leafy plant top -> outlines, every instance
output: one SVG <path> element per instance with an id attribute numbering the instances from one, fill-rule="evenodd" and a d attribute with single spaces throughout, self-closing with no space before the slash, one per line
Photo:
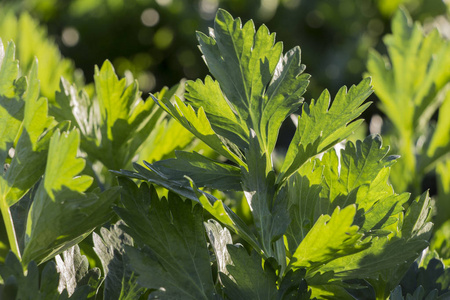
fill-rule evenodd
<path id="1" fill-rule="evenodd" d="M 233 246 L 221 227 L 206 225 L 217 259 L 220 280 L 213 291 L 201 295 L 210 299 L 218 293 L 229 299 L 258 298 L 262 282 L 265 289 L 264 296 L 270 299 L 285 299 L 292 291 L 297 296 L 325 298 L 335 297 L 350 298 L 349 291 L 371 284 L 379 299 L 387 297 L 422 249 L 426 247 L 432 224 L 426 221 L 430 211 L 430 200 L 427 194 L 408 202 L 409 194 L 395 194 L 388 182 L 389 168 L 396 160 L 397 156 L 387 156 L 388 147 L 383 147 L 380 136 L 369 136 L 363 141 L 347 142 L 339 156 L 332 147 L 350 135 L 362 121 L 353 121 L 369 106 L 364 101 L 372 92 L 370 77 L 349 89 L 342 87 L 332 101 L 328 91 L 324 91 L 318 99 L 306 104 L 302 97 L 310 80 L 300 59 L 300 48 L 296 47 L 284 54 L 281 45 L 263 24 L 257 31 L 252 21 L 243 24 L 225 11 L 219 10 L 209 36 L 201 33 L 197 35 L 204 58 L 213 77 L 187 82 L 185 95 L 186 101 L 152 98 L 167 112 L 187 129 L 231 163 L 212 160 L 198 153 L 178 152 L 175 158 L 135 166 L 136 172 L 122 170 L 120 174 L 157 184 L 201 204 L 206 211 L 250 245 L 252 252 L 250 258 L 243 248 Z M 274 170 L 272 157 L 281 124 L 286 118 L 301 108 L 298 126 L 280 170 Z M 247 224 L 222 201 L 199 188 L 243 191 L 255 223 Z M 133 254 L 147 255 L 175 266 L 181 263 L 168 252 L 160 252 L 153 241 L 140 239 L 145 246 Z M 129 228 L 133 219 L 120 212 Z M 175 235 L 175 229 L 171 223 L 163 229 Z M 137 274 L 145 280 L 148 276 L 143 269 Z M 128 195 L 136 188 L 125 185 Z M 199 285 L 204 279 L 190 277 Z M 188 268 L 188 264 L 183 262 L 177 269 Z M 128 229 L 132 237 L 138 234 Z M 250 269 L 253 276 L 245 275 Z M 167 295 L 177 292 L 166 290 Z M 324 152 L 320 160 L 316 155 Z"/>

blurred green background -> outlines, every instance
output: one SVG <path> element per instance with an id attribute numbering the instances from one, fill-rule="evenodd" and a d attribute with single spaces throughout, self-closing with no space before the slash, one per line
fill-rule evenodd
<path id="1" fill-rule="evenodd" d="M 316 97 L 325 86 L 333 93 L 341 86 L 358 82 L 364 70 L 367 53 L 370 47 L 380 48 L 380 37 L 388 31 L 390 18 L 399 5 L 405 6 L 415 19 L 425 23 L 435 20 L 437 16 L 446 14 L 446 4 L 441 0 L 378 0 L 343 0 L 339 1 L 329 0 L 306 1 L 298 0 L 198 0 L 194 1 L 180 0 L 137 0 L 133 1 L 117 0 L 23 0 L 3 0 L 3 10 L 10 9 L 18 13 L 26 11 L 48 28 L 48 32 L 57 44 L 64 56 L 72 59 L 77 67 L 83 71 L 88 82 L 92 80 L 93 66 L 102 64 L 105 59 L 111 60 L 119 74 L 123 76 L 126 70 L 130 70 L 138 79 L 142 90 L 146 92 L 156 91 L 167 85 L 173 85 L 182 78 L 193 79 L 206 76 L 207 71 L 197 47 L 196 30 L 206 32 L 212 24 L 216 10 L 220 7 L 226 9 L 235 17 L 240 17 L 245 21 L 253 19 L 257 26 L 264 23 L 285 43 L 285 51 L 299 44 L 302 49 L 303 62 L 307 67 L 307 72 L 313 75 L 307 98 Z"/>

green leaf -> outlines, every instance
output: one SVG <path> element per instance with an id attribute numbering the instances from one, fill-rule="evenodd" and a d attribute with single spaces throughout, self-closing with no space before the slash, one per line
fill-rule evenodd
<path id="1" fill-rule="evenodd" d="M 223 138 L 215 133 L 204 111 L 203 107 L 200 107 L 196 113 L 192 106 L 188 104 L 186 104 L 177 97 L 175 97 L 175 103 L 173 104 L 167 99 L 158 100 L 157 98 L 151 95 L 154 101 L 170 115 L 185 127 L 189 131 L 218 153 L 223 156 L 240 165 L 245 166 L 238 149 Z"/>
<path id="2" fill-rule="evenodd" d="M 438 196 L 436 200 L 436 211 L 440 211 L 439 212 L 434 220 L 435 226 L 438 228 L 449 219 L 447 217 L 450 210 L 450 202 L 446 200 L 450 198 L 450 158 L 445 161 L 441 162 L 436 166 L 437 182 L 438 192 Z"/>
<path id="3" fill-rule="evenodd" d="M 427 241 L 430 237 L 433 224 L 430 222 L 428 222 L 431 212 L 431 199 L 427 191 L 411 203 L 405 215 L 402 226 L 402 236 L 406 238 L 421 238 Z"/>
<path id="4" fill-rule="evenodd" d="M 2 41 L 0 39 L 0 94 L 5 97 L 12 98 L 16 96 L 16 90 L 14 82 L 17 79 L 19 71 L 19 62 L 15 58 L 15 46 L 13 42 L 9 42 L 5 51 Z"/>
<path id="5" fill-rule="evenodd" d="M 219 135 L 227 138 L 241 148 L 245 148 L 248 144 L 249 131 L 245 122 L 245 120 L 241 119 L 232 109 L 232 108 L 223 94 L 218 81 L 214 81 L 210 76 L 206 76 L 204 84 L 201 80 L 191 81 L 186 82 L 186 92 L 185 96 L 189 103 L 197 110 L 201 107 L 203 108 L 214 131 Z M 214 102 L 210 100 L 214 98 Z"/>
<path id="6" fill-rule="evenodd" d="M 220 275 L 224 288 L 225 295 L 230 299 L 276 299 L 278 291 L 276 285 L 277 275 L 267 262 L 265 265 L 265 270 L 261 267 L 262 261 L 254 250 L 249 257 L 246 250 L 241 246 L 228 245 L 227 248 L 232 261 L 232 265 L 227 265 L 228 276 L 222 273 Z"/>
<path id="7" fill-rule="evenodd" d="M 81 129 L 81 148 L 86 152 L 91 163 L 98 160 L 107 168 L 116 170 L 131 166 L 131 162 L 137 158 L 141 150 L 150 147 L 147 141 L 155 137 L 150 135 L 152 130 L 161 131 L 161 126 L 165 126 L 163 111 L 156 106 L 153 101 L 142 101 L 136 80 L 128 85 L 124 77 L 119 80 L 110 61 L 106 61 L 101 68 L 96 67 L 94 77 L 96 94 L 91 100 L 85 91 L 79 91 L 75 85 L 71 85 L 63 79 L 61 83 L 61 92 L 56 94 L 57 104 L 53 107 L 52 112 L 59 121 L 66 120 L 72 121 L 73 125 Z M 177 91 L 176 87 L 170 91 L 164 90 L 158 95 L 162 98 L 169 98 Z M 184 138 L 181 145 L 187 145 Z M 108 184 L 112 184 L 113 179 L 111 177 Z M 145 153 L 149 152 L 148 148 Z"/>
<path id="8" fill-rule="evenodd" d="M 204 209 L 207 211 L 223 224 L 237 233 L 257 251 L 262 254 L 264 254 L 259 243 L 247 224 L 230 208 L 221 200 L 218 199 L 211 195 L 200 190 L 196 187 L 194 182 L 190 181 L 190 186 L 185 186 L 184 183 L 168 179 L 142 166 L 135 164 L 134 166 L 138 172 L 134 172 L 123 170 L 114 173 L 119 175 L 123 175 L 128 177 L 146 181 L 156 184 L 176 193 L 181 196 L 192 200 L 201 203 Z"/>
<path id="9" fill-rule="evenodd" d="M 83 286 L 89 286 L 91 292 L 87 298 L 95 298 L 96 291 L 100 283 L 101 271 L 97 268 L 89 269 L 89 263 L 87 257 L 81 254 L 78 245 L 76 245 L 62 253 L 62 258 L 59 254 L 55 258 L 58 271 L 60 274 L 60 279 L 58 289 L 60 291 L 66 289 L 70 297 L 76 290 Z"/>
<path id="10" fill-rule="evenodd" d="M 311 299 L 311 290 L 308 289 L 308 286 L 304 278 L 306 273 L 305 269 L 299 269 L 295 271 L 290 270 L 285 274 L 279 288 L 278 295 L 277 299 L 283 300 L 294 299 L 304 300 Z"/>
<path id="11" fill-rule="evenodd" d="M 250 127 L 255 131 L 263 151 L 269 155 L 273 150 L 281 123 L 286 117 L 299 108 L 303 100 L 301 96 L 305 91 L 308 84 L 309 74 L 301 75 L 305 67 L 300 64 L 300 48 L 296 47 L 282 57 L 282 43 L 275 43 L 275 34 L 270 34 L 267 27 L 263 25 L 256 31 L 252 20 L 242 26 L 240 18 L 235 19 L 224 10 L 218 10 L 214 24 L 214 28 L 209 37 L 201 33 L 197 35 L 203 55 L 211 73 L 219 83 L 221 90 L 237 120 L 235 124 L 241 127 L 246 123 L 248 129 L 242 129 L 248 135 Z M 213 116 L 218 113 L 210 111 L 211 106 L 205 104 L 205 111 L 208 117 L 211 112 Z M 216 119 L 214 116 L 211 122 L 215 124 Z M 205 94 L 201 100 L 207 99 Z M 223 107 L 225 102 L 221 101 Z"/>
<path id="12" fill-rule="evenodd" d="M 152 164 L 143 163 L 154 172 L 170 181 L 184 182 L 184 186 L 189 184 L 189 180 L 185 178 L 186 176 L 193 180 L 197 186 L 216 189 L 224 191 L 229 190 L 241 190 L 241 171 L 239 168 L 226 164 L 216 162 L 195 152 L 193 153 L 181 151 L 177 151 L 175 154 L 177 159 L 169 159 L 156 162 Z"/>
<path id="13" fill-rule="evenodd" d="M 418 23 L 413 24 L 406 10 L 401 9 L 396 12 L 392 20 L 392 34 L 385 37 L 384 41 L 389 52 L 390 63 L 384 59 L 375 51 L 371 51 L 367 66 L 369 72 L 373 77 L 375 91 L 382 103 L 381 108 L 386 114 L 401 134 L 412 135 L 419 124 L 426 125 L 437 107 L 433 103 L 437 101 L 435 97 L 437 92 L 448 82 L 450 74 L 447 67 L 450 62 L 450 43 L 440 36 L 436 29 L 425 36 L 421 27 Z"/>
<path id="14" fill-rule="evenodd" d="M 441 92 L 445 98 L 442 104 L 439 108 L 439 112 L 438 119 L 436 126 L 433 131 L 432 136 L 429 143 L 426 148 L 419 161 L 418 170 L 426 172 L 437 162 L 441 161 L 445 161 L 448 153 L 450 153 L 450 138 L 448 134 L 450 131 L 450 118 L 448 118 L 450 111 L 450 84 L 445 88 Z"/>
<path id="15" fill-rule="evenodd" d="M 154 189 L 149 187 L 144 183 L 138 188 L 133 182 L 120 178 L 120 182 L 123 187 L 122 198 L 123 208 L 116 207 L 116 211 L 126 224 L 125 231 L 132 236 L 135 241 L 141 248 L 126 247 L 126 253 L 130 260 L 131 267 L 137 273 L 139 285 L 156 290 L 151 295 L 165 298 L 202 299 L 212 299 L 215 293 L 202 219 L 202 208 L 188 200 L 184 201 L 170 192 L 168 200 L 164 198 L 160 200 Z"/>
<path id="16" fill-rule="evenodd" d="M 14 83 L 18 74 L 18 61 L 14 59 L 15 51 L 15 46 L 13 42 L 8 43 L 6 53 L 0 38 L 0 161 L 2 164 L 11 162 L 6 160 L 10 154 L 10 150 L 14 143 L 18 134 L 23 118 L 25 102 L 21 96 L 15 93 L 16 86 Z M 20 80 L 20 83 L 26 86 L 26 80 Z M 4 169 L 0 172 L 4 174 Z"/>
<path id="17" fill-rule="evenodd" d="M 317 221 L 299 245 L 294 254 L 290 264 L 292 268 L 296 269 L 304 267 L 311 268 L 320 266 L 339 257 L 348 255 L 362 250 L 367 246 L 360 242 L 362 234 L 358 233 L 358 226 L 352 225 L 356 212 L 356 205 L 350 205 L 343 209 L 336 208 L 332 215 L 322 215 Z"/>
<path id="18" fill-rule="evenodd" d="M 323 152 L 347 137 L 359 126 L 362 120 L 360 120 L 350 123 L 362 113 L 371 103 L 362 104 L 372 92 L 371 81 L 368 77 L 360 82 L 357 86 L 353 86 L 347 91 L 346 87 L 341 88 L 338 92 L 330 108 L 331 99 L 328 91 L 324 91 L 317 101 L 312 101 L 310 105 L 304 104 L 302 110 L 302 114 L 299 116 L 297 129 L 289 146 L 287 154 L 277 179 L 277 183 L 281 183 L 291 175 L 304 163 L 310 158 L 319 153 Z"/>
<path id="19" fill-rule="evenodd" d="M 15 137 L 17 143 L 14 148 L 14 154 L 9 167 L 4 175 L 0 180 L 0 184 L 3 198 L 9 207 L 17 202 L 39 179 L 44 173 L 50 138 L 57 127 L 64 128 L 68 124 L 60 124 L 57 126 L 53 118 L 48 116 L 47 100 L 43 98 L 38 99 L 39 91 L 39 82 L 37 78 L 37 62 L 32 67 L 28 80 L 29 84 L 23 96 L 23 101 L 25 102 L 24 115 L 22 123 L 22 130 L 19 137 Z"/>
<path id="20" fill-rule="evenodd" d="M 44 173 L 50 139 L 54 131 L 58 128 L 65 129 L 68 123 L 57 124 L 47 113 L 47 100 L 39 97 L 39 81 L 37 77 L 37 60 L 33 61 L 28 77 L 13 78 L 18 75 L 18 63 L 14 59 L 14 44 L 10 43 L 5 54 L 2 44 L 0 45 L 1 63 L 0 73 L 2 89 L 0 93 L 0 124 L 7 122 L 0 132 L 0 159 L 4 167 L 0 177 L 0 207 L 8 236 L 10 247 L 15 254 L 20 258 L 19 242 L 23 239 L 17 236 L 14 226 L 14 221 L 10 207 L 19 201 L 36 183 Z M 23 224 L 23 219 L 17 221 Z"/>
<path id="21" fill-rule="evenodd" d="M 391 143 L 403 157 L 393 168 L 391 182 L 398 191 L 412 191 L 415 197 L 421 193 L 420 182 L 423 178 L 424 174 L 434 167 L 434 163 L 442 158 L 449 150 L 446 144 L 449 127 L 446 117 L 439 118 L 439 123 L 436 130 L 431 129 L 432 118 L 439 106 L 448 96 L 448 83 L 450 79 L 450 72 L 447 67 L 450 63 L 450 42 L 439 34 L 438 30 L 433 30 L 426 34 L 419 23 L 413 23 L 406 10 L 400 8 L 392 19 L 392 34 L 386 36 L 384 40 L 389 56 L 383 58 L 376 50 L 370 53 L 367 65 L 368 71 L 373 78 L 375 91 L 380 101 L 380 108 L 393 125 L 391 132 Z M 430 138 L 423 146 L 419 147 L 421 139 L 428 139 L 427 134 Z M 442 116 L 447 116 L 448 104 L 442 110 Z"/>
<path id="22" fill-rule="evenodd" d="M 390 167 L 398 156 L 387 156 L 390 147 L 383 147 L 380 136 L 369 136 L 363 141 L 357 141 L 356 145 L 348 141 L 339 158 L 333 150 L 325 153 L 321 160 L 316 160 L 317 168 L 322 167 L 324 178 L 322 186 L 321 197 L 327 199 L 327 203 L 323 203 L 321 213 L 328 213 L 337 206 L 344 207 L 350 204 L 357 204 L 358 214 L 355 224 L 361 227 L 364 232 L 374 234 L 378 231 L 383 234 L 382 229 L 398 221 L 397 214 L 403 211 L 403 205 L 409 200 L 409 194 L 405 193 L 400 195 L 395 194 L 388 181 Z"/>
<path id="23" fill-rule="evenodd" d="M 116 200 L 118 188 L 112 188 L 102 193 L 95 189 L 92 193 L 84 193 L 92 182 L 92 178 L 84 175 L 79 176 L 78 173 L 83 170 L 85 163 L 81 158 L 77 158 L 79 139 L 78 131 L 74 130 L 70 132 L 62 132 L 56 131 L 50 142 L 49 155 L 52 159 L 48 160 L 44 177 L 39 186 L 28 216 L 25 240 L 25 249 L 22 258 L 24 262 L 35 260 L 42 262 L 47 260 L 76 244 L 82 240 L 98 226 L 110 219 L 113 213 L 109 207 Z"/>
<path id="24" fill-rule="evenodd" d="M 338 282 L 342 280 L 359 279 L 363 279 L 368 280 L 375 289 L 374 291 L 383 293 L 382 297 L 387 297 L 390 291 L 394 289 L 399 283 L 411 264 L 418 256 L 423 249 L 428 246 L 428 239 L 432 228 L 431 223 L 427 222 L 427 217 L 430 212 L 430 198 L 425 194 L 414 202 L 406 212 L 403 223 L 399 222 L 396 227 L 398 231 L 397 236 L 391 237 L 375 237 L 371 239 L 370 246 L 361 251 L 334 259 L 313 271 L 323 273 L 334 272 L 333 278 Z"/>
<path id="25" fill-rule="evenodd" d="M 168 119 L 170 120 L 165 119 L 152 129 L 149 136 L 142 145 L 142 150 L 139 151 L 139 163 L 143 163 L 145 161 L 151 163 L 165 159 L 174 157 L 177 150 L 186 150 L 191 148 L 190 145 L 196 145 L 198 140 L 194 139 L 194 136 L 179 123 L 174 118 Z"/>
<path id="26" fill-rule="evenodd" d="M 404 294 L 412 294 L 418 286 L 422 286 L 426 294 L 436 291 L 436 296 L 444 297 L 450 295 L 450 269 L 446 268 L 444 264 L 437 257 L 430 260 L 425 264 L 419 268 L 418 264 L 423 262 L 423 255 L 420 262 L 415 262 L 404 276 L 400 284 Z M 429 250 L 428 254 L 432 254 Z"/>
<path id="27" fill-rule="evenodd" d="M 325 183 L 322 192 L 322 196 L 326 196 L 332 203 L 336 201 L 342 206 L 345 206 L 351 199 L 352 194 L 362 187 L 372 185 L 370 190 L 366 188 L 360 191 L 360 195 L 365 197 L 358 197 L 358 208 L 363 208 L 366 210 L 374 204 L 379 198 L 393 193 L 392 189 L 387 182 L 387 177 L 389 174 L 389 168 L 399 156 L 387 156 L 390 147 L 383 147 L 381 137 L 377 135 L 367 136 L 364 141 L 357 141 L 356 145 L 349 141 L 341 152 L 339 159 L 334 151 L 330 151 L 324 155 L 320 163 L 324 168 Z M 370 192 L 374 192 L 374 198 L 367 198 L 370 194 Z M 382 171 L 384 173 L 377 178 Z"/>
<path id="28" fill-rule="evenodd" d="M 102 264 L 105 277 L 103 294 L 105 299 L 137 299 L 142 293 L 145 290 L 137 284 L 136 277 L 130 269 L 129 262 L 125 255 L 125 245 L 133 245 L 132 238 L 121 229 L 120 229 L 124 221 L 120 221 L 109 228 L 109 230 L 103 227 L 100 230 L 100 235 L 93 233 L 94 250 L 100 259 Z"/>

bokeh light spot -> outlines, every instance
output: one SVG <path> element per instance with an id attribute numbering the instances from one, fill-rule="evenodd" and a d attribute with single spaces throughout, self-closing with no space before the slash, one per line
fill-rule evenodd
<path id="1" fill-rule="evenodd" d="M 79 41 L 80 35 L 79 37 L 79 32 L 73 27 L 67 27 L 63 29 L 62 34 L 62 41 L 65 46 L 69 47 L 73 47 L 77 45 Z"/>
<path id="2" fill-rule="evenodd" d="M 140 89 L 144 92 L 148 92 L 152 91 L 155 88 L 156 84 L 156 79 L 153 73 L 151 72 L 143 72 L 139 74 L 137 78 L 139 85 Z"/>
<path id="3" fill-rule="evenodd" d="M 164 49 L 168 48 L 171 44 L 174 38 L 174 33 L 171 29 L 167 27 L 163 27 L 163 28 L 158 29 L 153 38 L 154 43 L 158 49 Z"/>
<path id="4" fill-rule="evenodd" d="M 172 4 L 172 0 L 156 0 L 156 3 L 161 6 L 167 6 L 171 4 Z"/>
<path id="5" fill-rule="evenodd" d="M 214 19 L 216 11 L 217 11 L 219 4 L 218 0 L 201 0 L 199 3 L 199 10 L 201 18 L 205 19 L 206 20 L 210 20 Z"/>
<path id="6" fill-rule="evenodd" d="M 142 12 L 141 16 L 141 20 L 144 25 L 148 27 L 152 27 L 159 23 L 160 18 L 159 14 L 155 9 L 149 8 L 151 9 L 146 9 Z"/>

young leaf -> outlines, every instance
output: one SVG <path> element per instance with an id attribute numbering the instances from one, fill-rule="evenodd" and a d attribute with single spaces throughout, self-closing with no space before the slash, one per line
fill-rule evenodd
<path id="1" fill-rule="evenodd" d="M 411 18 L 405 10 L 401 9 L 396 12 L 392 20 L 392 34 L 385 37 L 384 41 L 388 50 L 390 63 L 374 50 L 370 54 L 367 67 L 369 72 L 373 77 L 375 90 L 382 103 L 381 108 L 388 116 L 398 131 L 406 137 L 413 135 L 419 123 L 426 124 L 431 117 L 436 107 L 433 102 L 437 101 L 436 94 L 448 81 L 450 74 L 447 67 L 450 61 L 450 47 L 449 42 L 442 38 L 436 30 L 425 36 L 421 27 L 418 23 L 412 24 Z"/>
<path id="2" fill-rule="evenodd" d="M 243 25 L 239 18 L 235 19 L 227 12 L 223 10 L 218 10 L 214 24 L 214 28 L 209 37 L 201 33 L 197 35 L 203 55 L 211 73 L 219 83 L 224 97 L 228 100 L 227 103 L 236 116 L 241 127 L 244 121 L 249 129 L 245 130 L 248 134 L 250 128 L 255 131 L 262 150 L 269 156 L 272 152 L 278 135 L 278 131 L 282 121 L 299 107 L 303 100 L 300 96 L 304 93 L 308 83 L 309 75 L 301 75 L 305 67 L 300 64 L 300 48 L 296 47 L 282 57 L 282 43 L 275 43 L 275 35 L 269 33 L 267 27 L 263 25 L 255 32 L 254 23 L 250 21 Z M 207 104 L 205 110 L 207 114 L 211 113 Z M 203 100 L 207 97 L 203 96 Z"/>
<path id="3" fill-rule="evenodd" d="M 10 249 L 20 258 L 20 253 L 18 241 L 22 239 L 17 237 L 14 226 L 15 221 L 12 216 L 10 207 L 19 201 L 36 183 L 44 173 L 50 138 L 56 129 L 68 127 L 66 123 L 56 124 L 55 120 L 47 115 L 47 103 L 45 99 L 39 99 L 39 82 L 37 78 L 37 61 L 32 64 L 28 80 L 24 77 L 14 78 L 18 73 L 18 63 L 14 59 L 14 44 L 10 42 L 5 54 L 2 43 L 0 47 L 0 75 L 1 79 L 0 84 L 1 88 L 0 95 L 0 124 L 6 125 L 0 131 L 0 156 L 3 167 L 0 178 L 0 207 L 8 236 Z M 1 123 L 6 120 L 6 124 Z"/>
<path id="4" fill-rule="evenodd" d="M 15 58 L 15 46 L 13 42 L 8 42 L 6 52 L 3 43 L 0 38 L 0 94 L 7 98 L 12 98 L 16 96 L 16 92 L 15 81 L 17 79 L 19 71 L 19 62 Z"/>
<path id="5" fill-rule="evenodd" d="M 450 85 L 446 88 L 444 88 L 442 92 L 445 94 L 445 98 L 442 104 L 439 109 L 438 121 L 434 130 L 432 136 L 425 152 L 419 161 L 418 170 L 426 172 L 430 169 L 430 166 L 434 166 L 435 162 L 444 161 L 446 160 L 446 156 L 450 151 L 450 138 L 448 134 L 450 131 L 450 118 L 447 117 L 450 115 Z"/>
<path id="6" fill-rule="evenodd" d="M 213 129 L 210 122 L 207 117 L 202 106 L 196 113 L 190 104 L 186 104 L 177 97 L 175 99 L 175 104 L 173 104 L 167 99 L 158 100 L 157 98 L 151 95 L 151 96 L 155 102 L 189 131 L 218 153 L 238 164 L 244 166 L 246 165 L 240 157 L 239 150 L 229 143 L 222 137 L 216 134 Z"/>
<path id="7" fill-rule="evenodd" d="M 135 241 L 142 248 L 125 247 L 126 252 L 133 270 L 137 273 L 139 285 L 156 290 L 151 295 L 167 298 L 200 299 L 212 299 L 215 293 L 202 219 L 202 207 L 193 204 L 188 200 L 184 201 L 170 192 L 168 200 L 164 198 L 160 200 L 154 189 L 148 187 L 144 182 L 139 188 L 131 181 L 120 179 L 123 188 L 122 197 L 123 208 L 116 207 L 116 211 L 126 224 L 125 231 L 132 236 Z"/>
<path id="8" fill-rule="evenodd" d="M 153 101 L 142 101 L 136 80 L 127 86 L 125 78 L 119 80 L 110 61 L 106 61 L 101 68 L 96 67 L 94 77 L 96 94 L 91 100 L 84 90 L 79 91 L 75 85 L 70 86 L 66 80 L 61 80 L 61 92 L 56 94 L 56 104 L 52 109 L 52 113 L 59 121 L 70 120 L 81 132 L 81 147 L 88 155 L 89 162 L 92 164 L 99 160 L 108 169 L 113 169 L 117 170 L 131 166 L 132 161 L 146 157 L 138 157 L 142 149 L 144 156 L 148 154 L 154 146 L 149 142 L 154 141 L 156 132 L 161 133 L 162 129 L 167 125 L 163 111 L 157 107 Z M 177 147 L 183 147 L 190 143 L 193 137 L 185 131 L 180 131 L 181 138 L 177 139 L 169 149 L 170 151 Z M 165 100 L 169 101 L 172 96 L 179 91 L 177 86 L 170 90 L 164 89 L 157 95 L 161 101 Z M 104 175 L 109 178 L 106 183 L 112 186 L 113 178 L 107 171 Z"/>
<path id="9" fill-rule="evenodd" d="M 449 127 L 446 117 L 439 119 L 437 130 L 431 130 L 429 126 L 431 118 L 445 98 L 448 98 L 448 83 L 450 79 L 450 73 L 447 67 L 450 63 L 450 42 L 440 35 L 436 29 L 426 34 L 418 22 L 413 24 L 409 15 L 404 9 L 399 9 L 392 19 L 392 34 L 385 37 L 384 42 L 388 51 L 389 57 L 382 57 L 376 50 L 370 53 L 367 65 L 368 70 L 374 81 L 375 91 L 381 102 L 380 107 L 393 125 L 391 144 L 403 158 L 393 169 L 390 181 L 398 191 L 412 191 L 415 196 L 421 193 L 420 186 L 424 173 L 429 171 L 437 160 L 442 159 L 449 150 L 445 145 L 447 138 Z M 434 135 L 420 148 L 420 140 L 426 138 L 427 131 Z M 448 104 L 441 108 L 439 114 L 448 115 Z"/>
<path id="10" fill-rule="evenodd" d="M 227 138 L 242 149 L 246 147 L 248 144 L 249 131 L 245 122 L 245 120 L 241 119 L 232 109 L 232 108 L 223 94 L 218 81 L 214 81 L 209 75 L 205 79 L 204 83 L 200 80 L 192 81 L 188 81 L 186 85 L 186 91 L 185 96 L 189 103 L 198 111 L 202 107 L 208 118 L 214 131 L 219 135 Z M 214 102 L 210 100 L 214 98 Z"/>
<path id="11" fill-rule="evenodd" d="M 398 221 L 397 214 L 403 211 L 403 205 L 409 200 L 409 194 L 405 193 L 400 195 L 395 194 L 388 181 L 390 166 L 395 162 L 396 156 L 386 156 L 389 149 L 383 146 L 380 136 L 368 136 L 363 142 L 357 141 L 356 145 L 349 141 L 340 154 L 340 159 L 333 150 L 325 153 L 321 160 L 316 160 L 316 168 L 323 168 L 324 179 L 322 185 L 321 197 L 327 200 L 321 202 L 321 213 L 329 213 L 337 206 L 344 207 L 350 204 L 357 204 L 358 213 L 355 222 L 364 232 L 372 234 L 383 233 L 382 229 Z"/>
<path id="12" fill-rule="evenodd" d="M 320 163 L 324 167 L 325 187 L 322 192 L 322 195 L 326 195 L 333 203 L 340 195 L 348 196 L 344 199 L 338 199 L 341 206 L 346 206 L 346 201 L 352 192 L 362 186 L 367 185 L 375 181 L 379 173 L 393 164 L 399 156 L 386 156 L 390 147 L 383 147 L 381 137 L 376 135 L 366 137 L 364 141 L 357 141 L 356 145 L 351 142 L 347 142 L 344 149 L 341 151 L 340 160 L 340 170 L 337 157 L 334 151 L 329 152 L 325 154 Z M 380 182 L 381 187 L 376 186 L 383 189 L 384 194 L 393 194 L 392 190 L 386 182 Z M 366 199 L 362 198 L 359 201 L 359 206 L 367 208 L 374 204 Z M 379 200 L 376 198 L 371 201 Z"/>
<path id="13" fill-rule="evenodd" d="M 392 237 L 375 237 L 371 239 L 370 246 L 356 253 L 336 258 L 321 266 L 308 275 L 310 276 L 317 273 L 334 272 L 333 280 L 365 279 L 371 283 L 375 290 L 383 293 L 382 297 L 387 297 L 389 292 L 396 287 L 412 262 L 417 258 L 419 254 L 428 244 L 427 240 L 431 231 L 431 223 L 427 222 L 427 217 L 430 212 L 430 199 L 426 193 L 414 202 L 405 214 L 403 225 L 400 221 L 396 226 L 398 231 L 396 236 Z M 321 282 L 323 283 L 334 284 L 329 278 Z M 321 281 L 309 284 L 315 285 Z"/>

